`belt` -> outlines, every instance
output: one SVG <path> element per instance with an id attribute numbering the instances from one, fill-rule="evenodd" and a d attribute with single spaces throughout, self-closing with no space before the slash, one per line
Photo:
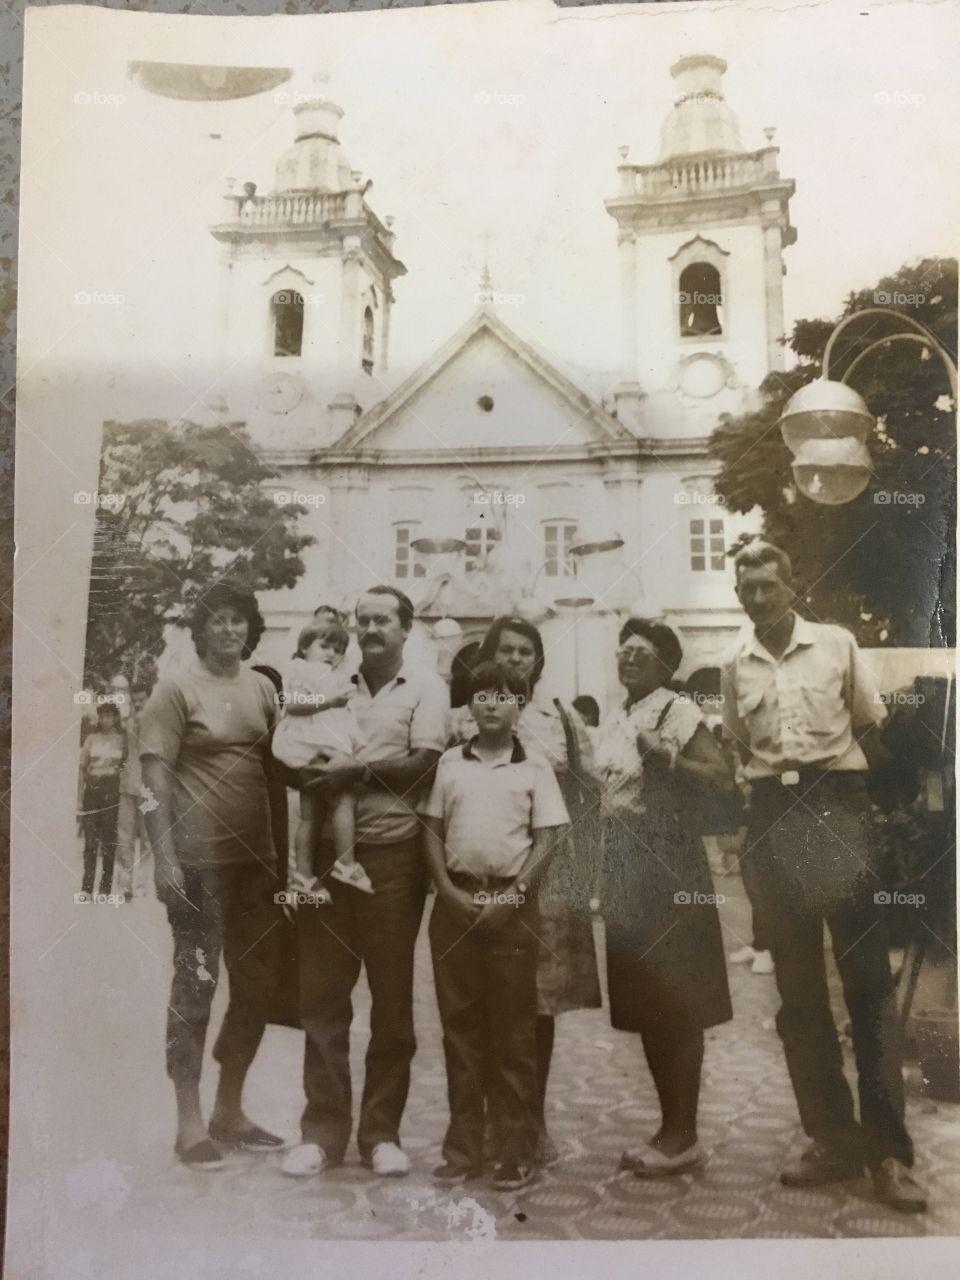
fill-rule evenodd
<path id="1" fill-rule="evenodd" d="M 862 779 L 864 775 L 858 770 L 832 770 L 828 767 L 806 766 L 797 770 L 785 770 L 777 774 L 749 779 L 750 787 L 757 787 L 763 785 L 767 787 L 785 788 L 791 791 L 805 791 L 825 780 L 834 780 L 843 778 Z"/>
<path id="2" fill-rule="evenodd" d="M 516 877 L 497 875 L 490 875 L 478 876 L 463 872 L 450 870 L 448 874 L 450 879 L 454 884 L 465 888 L 488 891 L 503 888 L 514 883 Z"/>

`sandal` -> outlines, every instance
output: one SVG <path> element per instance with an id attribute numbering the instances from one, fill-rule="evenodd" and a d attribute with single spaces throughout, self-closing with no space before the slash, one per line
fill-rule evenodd
<path id="1" fill-rule="evenodd" d="M 368 894 L 374 894 L 374 887 L 363 867 L 358 863 L 346 864 L 338 859 L 333 864 L 329 873 L 331 878 L 341 883 L 348 885 Z"/>
<path id="2" fill-rule="evenodd" d="M 207 1138 L 185 1148 L 178 1139 L 175 1145 L 174 1150 L 181 1163 L 192 1169 L 200 1171 L 214 1171 L 223 1169 L 225 1162 L 222 1152 L 214 1142 Z"/>
<path id="3" fill-rule="evenodd" d="M 229 1130 L 211 1123 L 209 1130 L 211 1139 L 223 1146 L 252 1151 L 264 1151 L 279 1148 L 285 1144 L 283 1139 L 255 1125 L 243 1130 Z"/>
<path id="4" fill-rule="evenodd" d="M 649 1145 L 634 1151 L 624 1151 L 621 1157 L 620 1168 L 632 1172 L 637 1178 L 654 1178 L 687 1171 L 702 1164 L 704 1160 L 704 1153 L 698 1142 L 675 1156 L 668 1156 L 658 1149 Z"/>

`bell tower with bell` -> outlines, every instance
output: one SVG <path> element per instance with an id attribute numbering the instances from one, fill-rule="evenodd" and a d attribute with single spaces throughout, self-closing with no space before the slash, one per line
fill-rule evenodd
<path id="1" fill-rule="evenodd" d="M 316 74 L 310 92 L 276 92 L 276 101 L 290 101 L 295 127 L 294 141 L 277 160 L 273 189 L 263 195 L 252 182 L 227 184 L 224 220 L 210 229 L 222 246 L 226 278 L 223 362 L 230 388 L 230 413 L 245 420 L 256 442 L 278 448 L 324 448 L 349 428 L 362 409 L 383 396 L 379 377 L 387 368 L 393 281 L 407 270 L 393 254 L 392 218 L 381 221 L 366 199 L 372 183 L 351 166 L 338 141 L 342 107 L 318 92 L 328 77 Z"/>
<path id="2" fill-rule="evenodd" d="M 721 412 L 740 413 L 752 406 L 756 389 L 770 371 L 784 368 L 783 249 L 797 238 L 787 209 L 796 184 L 780 176 L 773 129 L 766 129 L 766 145 L 752 152 L 744 149 L 736 116 L 723 98 L 722 79 L 728 64 L 716 56 L 698 55 L 681 58 L 671 69 L 678 97 L 662 128 L 660 155 L 655 164 L 631 164 L 628 147 L 621 148 L 620 189 L 605 207 L 617 223 L 621 266 L 622 332 L 621 381 L 615 392 L 618 416 L 632 431 L 651 437 L 691 438 L 709 434 Z"/>

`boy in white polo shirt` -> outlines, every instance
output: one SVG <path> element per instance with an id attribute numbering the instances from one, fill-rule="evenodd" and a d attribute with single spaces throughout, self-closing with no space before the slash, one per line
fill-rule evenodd
<path id="1" fill-rule="evenodd" d="M 451 1118 L 443 1146 L 444 1163 L 433 1172 L 436 1181 L 450 1185 L 481 1173 L 486 1109 L 496 1141 L 492 1186 L 500 1191 L 520 1188 L 532 1181 L 537 1099 L 535 1039 L 537 944 L 535 886 L 568 816 L 552 767 L 541 756 L 526 752 L 513 732 L 524 701 L 526 683 L 511 669 L 485 662 L 472 674 L 470 706 L 479 732 L 468 744 L 452 748 L 441 757 L 430 796 L 419 809 L 425 825 L 425 851 L 438 894 L 429 929 L 444 1046 Z"/>

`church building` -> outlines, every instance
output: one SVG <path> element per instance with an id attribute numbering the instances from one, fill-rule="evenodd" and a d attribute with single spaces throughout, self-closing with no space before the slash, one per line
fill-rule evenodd
<path id="1" fill-rule="evenodd" d="M 292 590 L 263 593 L 268 630 L 259 652 L 265 662 L 289 658 L 289 633 L 322 602 L 351 608 L 359 591 L 376 580 L 395 584 L 414 598 L 418 617 L 414 646 L 448 674 L 455 654 L 470 653 L 496 613 L 519 612 L 540 624 L 549 655 L 543 683 L 550 694 L 589 693 L 608 706 L 617 691 L 614 656 L 617 627 L 631 612 L 663 617 L 679 634 L 686 654 L 680 677 L 716 668 L 743 622 L 725 549 L 752 521 L 725 512 L 713 493 L 707 442 L 720 414 L 747 411 L 767 373 L 784 367 L 783 252 L 795 239 L 788 208 L 795 184 L 781 176 L 771 128 L 762 148 L 745 150 L 736 116 L 723 97 L 724 60 L 700 55 L 682 58 L 671 69 L 676 91 L 655 163 L 635 163 L 621 147 L 616 193 L 609 198 L 610 252 L 619 254 L 621 349 L 619 383 L 601 403 L 505 320 L 488 275 L 461 327 L 398 387 L 388 381 L 391 328 L 403 320 L 403 293 L 417 288 L 399 257 L 390 218 L 381 219 L 366 200 L 370 182 L 346 159 L 338 139 L 342 110 L 326 97 L 312 97 L 294 106 L 295 140 L 277 162 L 273 191 L 261 195 L 251 183 L 227 193 L 224 220 L 210 229 L 224 250 L 224 364 L 231 367 L 230 417 L 243 420 L 274 474 L 277 501 L 307 501 L 306 528 L 317 540 L 306 553 L 307 572 Z"/>

